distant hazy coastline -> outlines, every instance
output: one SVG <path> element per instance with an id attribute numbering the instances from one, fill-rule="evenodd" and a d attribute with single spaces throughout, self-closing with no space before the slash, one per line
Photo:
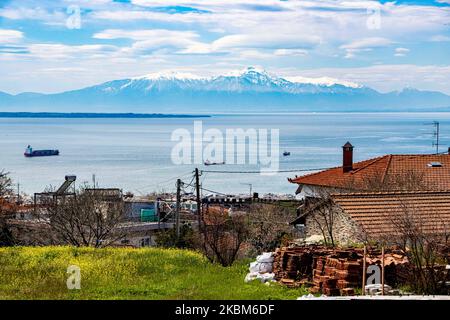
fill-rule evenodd
<path id="1" fill-rule="evenodd" d="M 206 118 L 211 116 L 209 115 L 202 115 L 180 114 L 164 114 L 154 113 L 150 114 L 136 113 L 67 113 L 45 112 L 0 112 L 0 118 Z"/>

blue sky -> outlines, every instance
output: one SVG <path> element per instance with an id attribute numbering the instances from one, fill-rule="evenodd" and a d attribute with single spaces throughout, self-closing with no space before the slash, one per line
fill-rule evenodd
<path id="1" fill-rule="evenodd" d="M 41 92 L 56 92 L 83 87 L 114 79 L 133 77 L 161 71 L 173 71 L 188 72 L 206 76 L 224 73 L 249 66 L 259 66 L 279 76 L 328 77 L 360 83 L 384 92 L 409 87 L 450 93 L 450 0 L 406 1 L 298 0 L 115 0 L 68 0 L 54 1 L 46 0 L 6 1 L 0 0 L 0 91 L 15 93 L 28 91 Z"/>

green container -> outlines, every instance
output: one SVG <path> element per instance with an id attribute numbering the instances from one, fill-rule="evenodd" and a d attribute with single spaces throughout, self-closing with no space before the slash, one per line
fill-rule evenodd
<path id="1" fill-rule="evenodd" d="M 141 209 L 141 222 L 157 222 L 158 220 L 158 218 L 156 214 L 155 209 Z"/>

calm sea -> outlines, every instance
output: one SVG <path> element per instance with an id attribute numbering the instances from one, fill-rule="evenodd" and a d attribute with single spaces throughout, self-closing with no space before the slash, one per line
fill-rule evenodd
<path id="1" fill-rule="evenodd" d="M 174 165 L 171 160 L 171 151 L 176 142 L 171 142 L 171 132 L 179 127 L 193 131 L 193 119 L 71 119 L 0 118 L 0 168 L 10 172 L 16 183 L 20 183 L 21 190 L 30 193 L 43 191 L 49 185 L 58 186 L 67 174 L 77 174 L 77 183 L 87 182 L 91 184 L 94 173 L 99 187 L 118 187 L 136 194 L 143 194 L 154 191 L 174 191 L 177 176 L 187 183 L 191 182 L 194 165 Z M 432 145 L 434 128 L 430 123 L 435 120 L 440 122 L 440 133 L 441 151 L 445 151 L 450 143 L 450 113 L 444 113 L 310 113 L 306 114 L 236 115 L 215 115 L 210 118 L 202 118 L 204 129 L 215 128 L 224 131 L 228 128 L 280 129 L 280 152 L 288 151 L 292 154 L 286 157 L 280 156 L 280 170 L 322 168 L 340 165 L 342 159 L 341 146 L 348 140 L 355 146 L 354 153 L 355 161 L 390 153 L 432 153 L 435 149 Z M 224 193 L 248 193 L 251 185 L 254 192 L 265 193 L 294 193 L 296 188 L 286 180 L 299 173 L 281 173 L 270 177 L 252 173 L 233 174 L 205 173 L 201 176 L 202 187 Z M 22 153 L 29 143 L 36 149 L 59 149 L 62 154 L 57 157 L 25 158 Z M 200 169 L 234 171 L 257 171 L 260 167 L 253 165 L 238 165 L 227 164 L 219 166 L 199 166 Z M 186 187 L 186 192 L 192 191 Z"/>

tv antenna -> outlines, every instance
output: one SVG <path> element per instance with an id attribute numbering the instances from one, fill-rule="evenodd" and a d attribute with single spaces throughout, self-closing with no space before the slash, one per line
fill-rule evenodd
<path id="1" fill-rule="evenodd" d="M 439 141 L 439 137 L 440 123 L 438 121 L 434 121 L 433 123 L 435 130 L 433 134 L 436 140 L 435 141 L 434 140 L 432 145 L 436 147 L 436 154 L 439 154 L 439 145 L 440 145 Z"/>
<path id="2" fill-rule="evenodd" d="M 430 124 L 434 126 L 434 130 L 432 134 L 434 138 L 433 143 L 432 141 L 432 146 L 436 148 L 436 154 L 439 154 L 439 146 L 441 145 L 440 142 L 440 125 L 439 121 L 435 121 L 426 124 Z"/>

